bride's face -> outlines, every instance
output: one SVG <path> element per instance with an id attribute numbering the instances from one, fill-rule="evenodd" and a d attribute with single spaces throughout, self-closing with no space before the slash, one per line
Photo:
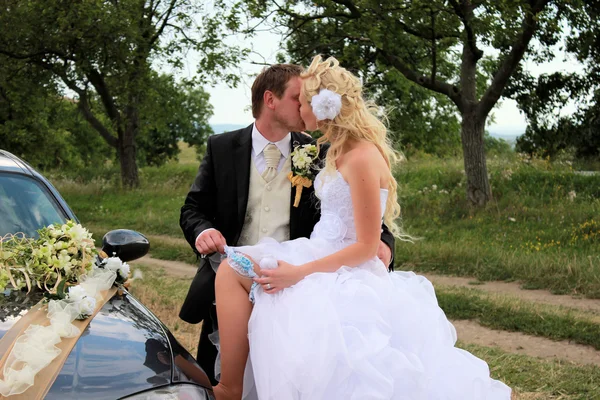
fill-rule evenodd
<path id="1" fill-rule="evenodd" d="M 300 96 L 300 113 L 301 117 L 304 122 L 306 130 L 313 131 L 317 130 L 317 120 L 312 110 L 311 106 L 308 102 L 302 93 Z"/>

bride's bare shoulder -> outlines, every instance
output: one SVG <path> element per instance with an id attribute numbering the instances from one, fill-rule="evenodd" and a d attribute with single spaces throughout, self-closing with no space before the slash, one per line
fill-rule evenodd
<path id="1" fill-rule="evenodd" d="M 381 167 L 382 161 L 385 166 L 385 162 L 378 148 L 373 143 L 360 141 L 353 145 L 344 155 L 344 162 L 348 164 L 349 167 L 353 168 L 363 168 L 367 167 L 376 168 Z"/>
<path id="2" fill-rule="evenodd" d="M 343 177 L 361 177 L 361 181 L 365 179 L 376 181 L 380 181 L 384 170 L 387 166 L 380 152 L 373 143 L 362 142 L 355 145 L 343 154 L 342 158 L 342 162 L 338 164 L 338 169 Z"/>

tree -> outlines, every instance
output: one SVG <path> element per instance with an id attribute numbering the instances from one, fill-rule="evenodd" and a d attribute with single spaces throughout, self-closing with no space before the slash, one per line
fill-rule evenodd
<path id="1" fill-rule="evenodd" d="M 103 162 L 110 153 L 110 149 L 79 114 L 73 101 L 60 95 L 51 78 L 51 74 L 32 65 L 8 59 L 0 55 L 0 148 L 7 150 L 24 159 L 37 168 L 43 169 L 60 167 L 67 168 L 74 168 Z"/>
<path id="2" fill-rule="evenodd" d="M 145 100 L 140 113 L 142 117 L 140 132 L 139 148 L 141 161 L 147 165 L 161 165 L 169 159 L 174 157 L 179 153 L 178 142 L 183 141 L 199 149 L 209 135 L 213 133 L 208 121 L 209 117 L 213 114 L 212 107 L 209 102 L 209 95 L 202 89 L 186 82 L 178 83 L 172 75 L 163 74 L 161 75 L 155 74 L 148 89 Z"/>
<path id="3" fill-rule="evenodd" d="M 517 138 L 516 147 L 518 151 L 545 157 L 554 157 L 565 151 L 573 151 L 576 158 L 585 159 L 600 159 L 600 113 L 599 109 L 600 99 L 600 90 L 594 94 L 589 106 L 582 106 L 573 114 L 556 118 L 551 118 L 547 115 L 536 114 L 540 111 L 536 108 L 536 113 L 529 117 L 529 124 L 524 135 Z M 521 105 L 522 109 L 529 108 Z"/>
<path id="4" fill-rule="evenodd" d="M 576 158 L 600 158 L 600 0 L 585 1 L 585 6 L 575 12 L 566 14 L 570 27 L 563 40 L 566 53 L 576 58 L 584 67 L 583 73 L 574 72 L 570 73 L 559 72 L 543 74 L 536 78 L 522 69 L 516 72 L 515 78 L 507 89 L 507 95 L 515 99 L 528 120 L 529 124 L 525 134 L 517 139 L 517 149 L 524 152 L 552 157 L 565 150 L 574 150 Z M 572 115 L 560 115 L 561 109 L 571 102 L 578 107 Z"/>
<path id="5" fill-rule="evenodd" d="M 228 72 L 227 66 L 236 62 L 243 53 L 239 48 L 225 46 L 223 42 L 224 28 L 235 29 L 238 22 L 234 13 L 224 20 L 218 12 L 225 8 L 224 0 L 213 2 L 213 10 L 208 10 L 201 4 L 192 0 L 134 0 L 130 1 L 96 0 L 81 2 L 66 2 L 59 0 L 5 0 L 0 7 L 0 54 L 44 69 L 69 90 L 64 93 L 75 93 L 78 109 L 87 121 L 116 152 L 120 163 L 122 183 L 128 187 L 138 186 L 139 182 L 137 163 L 137 142 L 143 118 L 141 114 L 153 74 L 151 64 L 162 60 L 176 68 L 182 66 L 187 51 L 197 51 L 200 57 L 197 83 L 209 78 L 221 78 L 234 83 L 239 77 Z M 99 101 L 100 107 L 96 106 L 95 99 Z"/>
<path id="6" fill-rule="evenodd" d="M 466 188 L 468 200 L 475 205 L 484 206 L 492 197 L 488 176 L 484 146 L 484 130 L 487 118 L 502 95 L 504 89 L 526 53 L 538 61 L 549 59 L 548 46 L 555 43 L 561 31 L 565 11 L 575 10 L 580 4 L 580 0 L 569 1 L 549 0 L 411 0 L 394 0 L 383 2 L 371 0 L 288 0 L 284 2 L 261 0 L 248 0 L 255 16 L 271 15 L 270 20 L 287 29 L 287 51 L 298 61 L 305 62 L 317 52 L 362 61 L 366 80 L 384 71 L 395 71 L 411 82 L 453 103 L 461 117 L 461 139 L 467 183 Z M 532 50 L 530 44 L 534 37 L 540 45 L 538 51 Z"/>
<path id="7" fill-rule="evenodd" d="M 453 155 L 460 151 L 460 126 L 457 114 L 451 102 L 441 95 L 433 95 L 426 89 L 407 80 L 397 71 L 393 69 L 384 69 L 372 71 L 371 66 L 360 57 L 353 57 L 354 51 L 349 45 L 344 48 L 336 48 L 335 53 L 344 66 L 358 75 L 366 78 L 366 93 L 378 103 L 385 106 L 390 138 L 397 148 L 409 154 L 419 151 L 440 156 Z"/>
<path id="8" fill-rule="evenodd" d="M 94 130 L 78 111 L 77 100 L 61 96 L 57 88 L 53 86 L 48 72 L 22 62 L 0 57 L 0 90 L 0 148 L 7 150 L 25 159 L 37 168 L 44 169 L 60 167 L 67 168 L 104 164 L 108 160 L 114 159 L 115 152 Z M 179 154 L 178 142 L 182 140 L 199 148 L 212 132 L 207 120 L 212 114 L 212 107 L 209 102 L 209 95 L 201 88 L 185 82 L 177 82 L 172 75 L 154 73 L 140 109 L 140 131 L 137 139 L 138 149 L 137 159 L 140 165 L 160 165 Z M 93 96 L 90 103 L 92 108 L 102 107 L 98 96 Z M 103 124 L 108 119 L 103 115 Z"/>

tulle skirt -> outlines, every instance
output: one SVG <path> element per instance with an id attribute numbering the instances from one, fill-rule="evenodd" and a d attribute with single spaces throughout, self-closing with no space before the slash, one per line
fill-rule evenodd
<path id="1" fill-rule="evenodd" d="M 253 292 L 255 303 L 249 323 L 250 354 L 248 375 L 253 377 L 259 400 L 347 400 L 394 399 L 401 400 L 509 400 L 512 390 L 503 383 L 490 378 L 487 363 L 464 350 L 455 347 L 456 331 L 438 305 L 433 286 L 427 279 L 411 272 L 388 272 L 380 259 L 373 259 L 356 268 L 343 267 L 334 273 L 311 274 L 294 286 L 272 295 L 265 294 L 259 286 Z M 297 265 L 320 258 L 339 250 L 349 244 L 342 242 L 332 243 L 322 239 L 300 239 L 280 243 L 268 238 L 256 245 L 235 248 L 258 261 L 265 257 L 272 257 Z M 251 379 L 246 379 L 245 392 L 249 392 Z"/>

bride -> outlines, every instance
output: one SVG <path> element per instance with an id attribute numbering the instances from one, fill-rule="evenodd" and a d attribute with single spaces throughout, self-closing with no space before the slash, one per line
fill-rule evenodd
<path id="1" fill-rule="evenodd" d="M 252 374 L 260 400 L 341 400 L 352 399 L 455 400 L 510 399 L 511 389 L 501 382 L 491 379 L 487 364 L 471 354 L 455 347 L 456 331 L 439 308 L 431 282 L 411 272 L 389 272 L 377 256 L 382 218 L 398 238 L 408 238 L 394 221 L 400 214 L 392 168 L 395 154 L 386 139 L 386 129 L 363 98 L 360 81 L 331 58 L 324 61 L 318 55 L 303 75 L 300 112 L 308 130 L 322 130 L 323 140 L 330 143 L 325 167 L 315 178 L 315 192 L 321 202 L 321 218 L 310 237 L 280 243 L 267 239 L 256 245 L 225 249 L 228 257 L 219 267 L 216 279 L 216 301 L 220 332 L 221 380 L 214 390 L 218 400 L 242 398 L 244 377 Z"/>

